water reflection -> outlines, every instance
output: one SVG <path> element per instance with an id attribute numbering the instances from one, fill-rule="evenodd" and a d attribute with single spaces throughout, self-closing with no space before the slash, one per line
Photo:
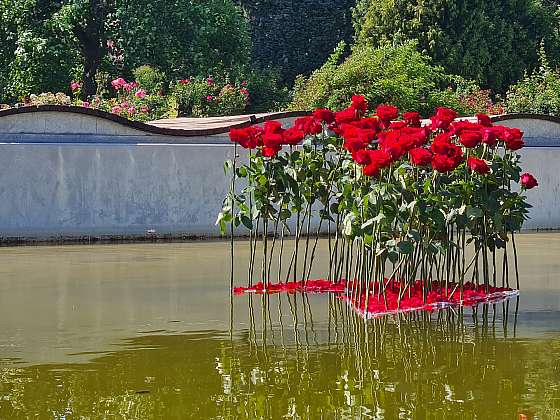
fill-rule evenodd
<path id="1" fill-rule="evenodd" d="M 249 325 L 247 329 L 228 331 L 204 331 L 173 335 L 153 335 L 134 337 L 121 343 L 123 348 L 95 358 L 87 364 L 49 364 L 26 367 L 11 363 L 0 369 L 0 418 L 18 418 L 30 416 L 65 418 L 84 416 L 102 418 L 111 414 L 127 418 L 396 418 L 514 418 L 520 414 L 551 418 L 560 417 L 560 336 L 528 340 L 516 338 L 516 302 L 482 306 L 465 314 L 449 310 L 381 318 L 365 322 L 345 303 L 333 297 L 328 300 L 328 319 L 316 322 L 314 310 L 306 295 L 246 296 Z"/>

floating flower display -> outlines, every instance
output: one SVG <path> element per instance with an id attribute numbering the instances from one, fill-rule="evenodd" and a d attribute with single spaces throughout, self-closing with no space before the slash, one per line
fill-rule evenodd
<path id="1" fill-rule="evenodd" d="M 520 230 L 530 208 L 524 192 L 539 185 L 532 175 L 521 172 L 519 151 L 524 145 L 522 130 L 493 124 L 490 117 L 482 114 L 470 119 L 458 119 L 454 109 L 439 108 L 431 118 L 423 122 L 417 112 L 401 113 L 396 107 L 382 103 L 370 114 L 367 99 L 355 94 L 348 109 L 337 112 L 319 108 L 309 116 L 296 119 L 291 128 L 274 121 L 266 122 L 263 127 L 253 126 L 231 130 L 230 139 L 236 145 L 235 158 L 225 164 L 232 174 L 231 188 L 216 222 L 225 234 L 229 223 L 233 242 L 235 228 L 244 227 L 249 233 L 250 259 L 248 273 L 250 290 L 261 293 L 275 291 L 329 291 L 344 289 L 344 293 L 357 308 L 375 312 L 381 298 L 385 312 L 410 307 L 427 309 L 435 296 L 445 296 L 447 304 L 466 304 L 515 291 L 509 287 L 510 262 L 514 264 L 517 290 L 519 286 L 515 232 Z M 319 236 L 326 231 L 330 253 L 327 280 L 310 281 Z M 237 146 L 247 150 L 247 162 L 239 166 Z M 285 251 L 286 235 L 294 235 L 292 251 Z M 261 256 L 260 271 L 255 262 L 257 251 Z M 278 271 L 271 274 L 273 259 Z M 355 279 L 347 285 L 339 279 Z M 261 283 L 251 285 L 257 276 Z M 232 266 L 235 260 L 232 247 Z"/>

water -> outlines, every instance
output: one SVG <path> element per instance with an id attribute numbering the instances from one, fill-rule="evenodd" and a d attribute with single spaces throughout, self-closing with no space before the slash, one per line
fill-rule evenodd
<path id="1" fill-rule="evenodd" d="M 199 242 L 179 244 L 0 248 L 0 419 L 38 418 L 42 419 L 109 418 L 143 419 L 158 418 L 276 418 L 497 419 L 560 419 L 560 234 L 548 233 L 519 235 L 522 291 L 518 301 L 464 310 L 464 314 L 448 311 L 385 318 L 363 322 L 343 302 L 327 295 L 251 297 L 235 297 L 231 307 L 229 292 L 229 246 L 223 242 Z M 237 278 L 243 278 L 246 254 L 245 244 L 239 248 Z M 326 254 L 322 245 L 314 276 L 321 276 Z"/>

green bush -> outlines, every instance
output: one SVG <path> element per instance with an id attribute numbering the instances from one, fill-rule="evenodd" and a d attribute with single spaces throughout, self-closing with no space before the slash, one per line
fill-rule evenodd
<path id="1" fill-rule="evenodd" d="M 206 79 L 198 78 L 181 80 L 175 85 L 173 95 L 175 99 L 177 108 L 178 116 L 198 117 L 217 116 L 221 116 L 241 114 L 245 111 L 249 100 L 249 91 L 242 86 L 238 86 L 225 82 L 219 82 L 210 77 Z"/>
<path id="2" fill-rule="evenodd" d="M 448 89 L 454 78 L 445 74 L 442 68 L 431 64 L 430 58 L 417 52 L 415 43 L 408 43 L 394 48 L 387 46 L 376 49 L 368 46 L 356 48 L 348 58 L 339 64 L 345 46 L 341 43 L 325 64 L 308 78 L 299 77 L 296 81 L 291 109 L 311 109 L 319 107 L 325 107 L 336 110 L 343 109 L 354 94 L 362 94 L 373 105 L 384 103 L 394 104 L 402 109 L 415 110 L 424 115 L 430 115 L 438 105 L 458 108 L 459 99 L 453 89 Z"/>
<path id="3" fill-rule="evenodd" d="M 504 106 L 507 112 L 516 112 L 537 113 L 555 115 L 560 115 L 560 69 L 551 69 L 546 56 L 541 48 L 540 61 L 540 66 L 537 70 L 530 74 L 526 74 L 524 78 L 510 87 L 507 93 Z"/>
<path id="4" fill-rule="evenodd" d="M 252 113 L 259 113 L 284 110 L 288 105 L 290 101 L 290 91 L 285 87 L 280 87 L 279 80 L 279 71 L 273 69 L 253 70 L 245 76 L 246 88 L 250 92 L 249 99 L 249 103 L 245 112 Z"/>
<path id="5" fill-rule="evenodd" d="M 560 54 L 558 30 L 559 22 L 558 6 L 546 0 L 494 0 L 490 1 L 466 0 L 358 0 L 356 22 L 358 44 L 378 47 L 382 45 L 400 43 L 407 40 L 418 40 L 418 49 L 432 57 L 435 64 L 442 65 L 447 72 L 474 80 L 480 85 L 504 93 L 509 85 L 519 79 L 525 70 L 535 68 L 538 64 L 538 45 L 544 39 L 555 60 Z"/>
<path id="6" fill-rule="evenodd" d="M 160 71 L 148 65 L 143 65 L 136 68 L 133 72 L 134 78 L 137 83 L 145 90 L 150 93 L 164 93 L 166 86 L 165 79 L 165 75 Z"/>

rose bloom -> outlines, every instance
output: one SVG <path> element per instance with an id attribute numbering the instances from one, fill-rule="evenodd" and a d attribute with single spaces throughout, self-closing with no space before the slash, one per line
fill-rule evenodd
<path id="1" fill-rule="evenodd" d="M 306 134 L 311 135 L 318 134 L 322 132 L 323 128 L 322 124 L 310 116 L 303 117 L 295 119 L 294 127 L 302 131 Z"/>
<path id="2" fill-rule="evenodd" d="M 353 154 L 353 158 L 355 162 L 361 165 L 366 166 L 364 165 L 369 165 L 371 162 L 370 156 L 367 150 L 363 149 L 359 150 Z"/>
<path id="3" fill-rule="evenodd" d="M 486 174 L 490 172 L 490 168 L 487 163 L 483 160 L 475 157 L 469 157 L 467 161 L 467 165 L 468 165 L 470 169 L 477 173 L 482 174 Z"/>
<path id="4" fill-rule="evenodd" d="M 454 160 L 444 155 L 436 154 L 432 160 L 432 166 L 437 172 L 443 173 L 451 171 L 458 166 Z"/>
<path id="5" fill-rule="evenodd" d="M 75 91 L 81 88 L 83 86 L 78 82 L 72 82 L 70 86 L 72 91 L 74 92 Z"/>
<path id="6" fill-rule="evenodd" d="M 215 98 L 211 95 L 208 95 L 206 98 L 207 101 L 210 102 Z"/>
<path id="7" fill-rule="evenodd" d="M 520 180 L 522 187 L 526 189 L 531 189 L 537 186 L 538 186 L 538 182 L 534 176 L 528 173 L 525 173 L 521 175 Z"/>
<path id="8" fill-rule="evenodd" d="M 208 77 L 207 80 L 207 84 L 210 85 L 214 85 L 215 83 L 213 78 L 212 77 Z"/>
<path id="9" fill-rule="evenodd" d="M 390 121 L 396 119 L 398 116 L 398 108 L 394 106 L 390 105 L 386 105 L 382 104 L 383 105 L 379 105 L 376 109 L 376 114 L 382 122 L 386 124 L 390 123 Z"/>
<path id="10" fill-rule="evenodd" d="M 111 83 L 111 84 L 115 90 L 118 90 L 123 87 L 127 84 L 124 78 L 120 77 L 116 79 L 114 79 Z"/>
<path id="11" fill-rule="evenodd" d="M 371 163 L 369 164 L 363 168 L 363 173 L 365 176 L 374 177 L 378 177 L 380 174 L 380 169 L 377 163 Z"/>
<path id="12" fill-rule="evenodd" d="M 128 111 L 129 115 L 134 115 L 132 114 L 136 113 L 136 108 L 133 106 L 129 108 Z"/>
<path id="13" fill-rule="evenodd" d="M 350 123 L 357 120 L 358 119 L 356 113 L 355 109 L 354 109 L 350 107 L 344 110 L 335 113 L 335 119 L 338 124 Z"/>
<path id="14" fill-rule="evenodd" d="M 482 142 L 486 144 L 491 147 L 495 146 L 497 142 L 497 136 L 496 131 L 491 128 L 485 128 L 482 134 Z"/>
<path id="15" fill-rule="evenodd" d="M 390 154 L 382 150 L 368 150 L 369 157 L 370 163 L 373 163 L 377 165 L 380 169 L 389 166 L 392 162 L 392 158 Z"/>
<path id="16" fill-rule="evenodd" d="M 409 151 L 410 160 L 413 165 L 420 166 L 426 166 L 430 164 L 434 155 L 429 150 L 422 148 L 415 148 Z"/>
<path id="17" fill-rule="evenodd" d="M 136 91 L 135 96 L 136 97 L 140 99 L 141 99 L 145 98 L 146 94 L 146 92 L 142 89 L 138 89 L 140 90 Z"/>
<path id="18" fill-rule="evenodd" d="M 263 147 L 261 152 L 262 154 L 262 156 L 271 158 L 276 156 L 279 151 L 281 150 L 281 146 L 276 146 L 272 147 Z"/>
<path id="19" fill-rule="evenodd" d="M 434 127 L 442 129 L 447 129 L 453 120 L 458 116 L 457 112 L 451 109 L 447 108 L 439 107 L 436 113 L 431 119 Z"/>
<path id="20" fill-rule="evenodd" d="M 184 85 L 186 85 L 190 83 L 190 80 L 188 79 L 181 79 L 180 81 L 179 79 L 179 84 Z"/>
<path id="21" fill-rule="evenodd" d="M 140 108 L 141 112 L 144 113 L 148 113 L 149 111 L 149 107 L 146 105 L 142 105 Z"/>
<path id="22" fill-rule="evenodd" d="M 111 112 L 115 114 L 120 114 L 122 111 L 122 107 L 121 107 L 117 105 L 112 108 Z"/>
<path id="23" fill-rule="evenodd" d="M 363 95 L 353 95 L 351 99 L 352 104 L 351 105 L 352 108 L 361 115 L 362 115 L 367 111 L 368 107 L 368 103 Z"/>
<path id="24" fill-rule="evenodd" d="M 83 101 L 82 104 L 82 106 L 86 108 L 90 108 L 91 105 L 90 102 L 86 101 Z"/>
<path id="25" fill-rule="evenodd" d="M 300 143 L 303 139 L 305 137 L 305 133 L 301 130 L 300 130 L 295 127 L 290 127 L 283 132 L 283 143 L 289 145 L 296 145 Z"/>
<path id="26" fill-rule="evenodd" d="M 420 114 L 417 112 L 406 112 L 402 115 L 407 124 L 412 127 L 421 127 L 421 121 Z"/>
<path id="27" fill-rule="evenodd" d="M 489 116 L 485 114 L 477 114 L 476 117 L 477 115 L 478 124 L 479 124 L 486 127 L 490 127 L 492 126 L 492 122 Z"/>
<path id="28" fill-rule="evenodd" d="M 318 120 L 326 123 L 329 124 L 335 121 L 335 115 L 331 110 L 325 109 L 316 109 L 313 113 L 314 118 Z"/>
<path id="29" fill-rule="evenodd" d="M 463 131 L 459 136 L 459 140 L 461 144 L 468 148 L 472 148 L 477 146 L 481 142 L 482 138 L 482 136 L 480 132 L 476 131 L 472 131 L 468 130 L 470 131 Z"/>

